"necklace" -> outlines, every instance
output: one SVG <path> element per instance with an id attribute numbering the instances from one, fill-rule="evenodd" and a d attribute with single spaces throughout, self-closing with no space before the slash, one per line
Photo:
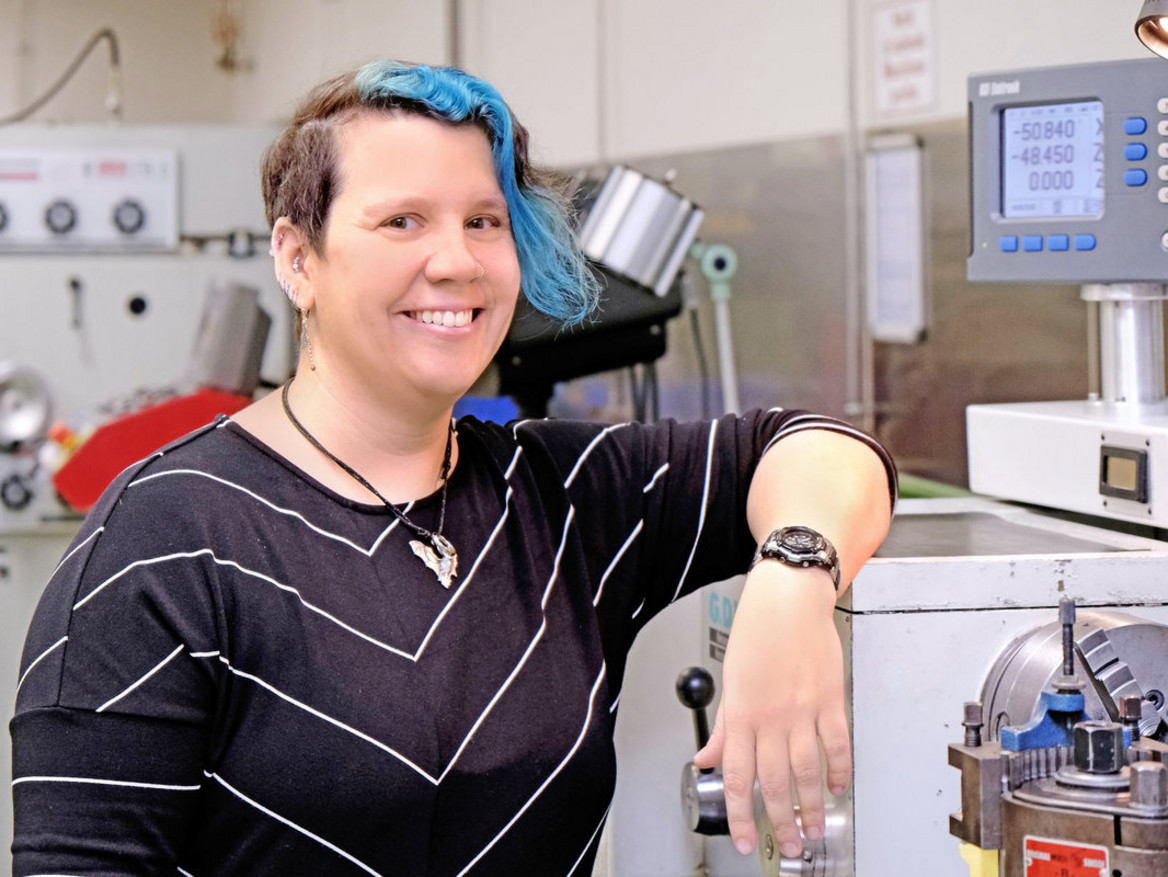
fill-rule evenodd
<path id="1" fill-rule="evenodd" d="M 409 520 L 403 512 L 390 502 L 354 469 L 331 452 L 303 426 L 292 412 L 287 396 L 291 380 L 284 384 L 281 396 L 284 412 L 292 424 L 307 441 L 381 501 L 401 523 L 421 538 L 409 542 L 412 550 L 436 576 L 439 583 L 448 590 L 457 574 L 458 556 L 453 544 L 441 533 L 444 523 L 448 482 L 451 460 L 453 440 L 456 433 L 452 419 L 448 432 L 441 472 L 441 495 L 438 528 L 432 532 Z"/>

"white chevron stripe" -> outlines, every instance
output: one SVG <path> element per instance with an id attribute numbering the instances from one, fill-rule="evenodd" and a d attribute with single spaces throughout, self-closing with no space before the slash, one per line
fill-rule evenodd
<path id="1" fill-rule="evenodd" d="M 606 669 L 603 664 L 590 692 L 587 711 L 577 739 L 569 751 L 557 766 L 528 800 L 499 832 L 459 873 L 458 877 L 467 873 L 514 825 L 546 789 L 574 756 L 585 738 L 592 719 L 595 697 L 605 676 Z"/>
<path id="2" fill-rule="evenodd" d="M 472 726 L 439 778 L 439 784 L 447 776 L 478 729 L 526 664 L 538 643 L 542 640 L 547 628 L 547 621 L 545 616 L 539 629 L 521 658 L 512 671 Z"/>
<path id="3" fill-rule="evenodd" d="M 313 524 L 297 511 L 279 506 L 241 485 L 199 470 L 185 469 L 175 469 L 156 473 L 135 480 L 127 487 L 135 487 L 156 479 L 173 476 L 193 476 L 205 478 L 240 492 L 278 513 L 298 520 L 311 530 L 324 537 L 346 545 L 367 556 L 372 556 L 388 533 L 394 529 L 398 523 L 396 516 L 368 548 L 363 547 L 344 537 Z M 402 510 L 407 516 L 414 503 L 410 502 Z"/>
<path id="4" fill-rule="evenodd" d="M 569 877 L 574 874 L 584 858 L 588 850 L 591 848 L 597 837 L 603 828 L 611 810 L 611 803 L 601 818 L 591 837 L 585 846 L 580 855 L 566 876 Z"/>
<path id="5" fill-rule="evenodd" d="M 508 487 L 503 513 L 477 557 L 472 567 L 455 592 L 435 619 L 412 658 L 415 662 L 420 660 L 429 642 L 437 630 L 439 625 L 451 610 L 469 585 L 487 553 L 494 544 L 508 519 L 513 492 L 512 488 Z"/>
<path id="6" fill-rule="evenodd" d="M 516 447 L 516 448 L 511 461 L 505 471 L 505 479 L 509 481 L 523 453 L 523 448 L 521 445 Z"/>
<path id="7" fill-rule="evenodd" d="M 236 668 L 225 658 L 220 655 L 219 660 L 235 675 L 253 682 L 288 703 L 326 722 L 359 738 L 392 756 L 413 770 L 433 785 L 437 785 L 438 780 L 428 772 L 396 750 L 365 733 L 283 692 L 259 677 Z"/>
<path id="8" fill-rule="evenodd" d="M 642 492 L 646 494 L 650 492 L 656 485 L 659 479 L 670 469 L 670 463 L 665 463 L 656 470 L 649 483 L 644 487 Z"/>
<path id="9" fill-rule="evenodd" d="M 625 423 L 621 423 L 608 426 L 595 436 L 581 454 L 564 483 L 565 488 L 570 487 L 574 479 L 579 472 L 584 462 L 599 443 L 611 433 L 629 425 Z"/>
<path id="10" fill-rule="evenodd" d="M 568 533 L 575 519 L 575 506 L 569 506 L 569 511 L 562 530 L 560 543 L 556 553 L 552 572 L 549 578 L 548 583 L 541 601 L 541 609 L 546 610 L 547 603 L 554 583 L 558 576 L 560 566 L 567 542 Z"/>
<path id="11" fill-rule="evenodd" d="M 10 785 L 14 786 L 25 783 L 70 783 L 100 785 L 167 791 L 197 791 L 202 787 L 198 785 L 176 785 L 81 777 L 47 776 L 28 776 L 14 779 Z"/>
<path id="12" fill-rule="evenodd" d="M 104 526 L 97 528 L 65 555 L 57 565 L 54 570 L 50 579 L 82 548 L 91 540 L 104 531 Z"/>
<path id="13" fill-rule="evenodd" d="M 593 600 L 593 607 L 598 605 L 604 590 L 605 585 L 609 576 L 627 550 L 633 543 L 643 530 L 644 522 L 642 518 L 637 524 L 615 555 L 607 568 L 601 577 L 597 592 Z"/>
<path id="14" fill-rule="evenodd" d="M 63 636 L 52 645 L 44 651 L 32 661 L 21 676 L 16 687 L 15 693 L 18 697 L 22 685 L 29 674 L 42 660 L 68 640 L 68 636 Z"/>
<path id="15" fill-rule="evenodd" d="M 132 692 L 139 687 L 160 670 L 183 650 L 184 646 L 180 644 L 166 657 L 145 674 L 123 691 L 106 702 L 97 708 L 96 712 L 100 713 L 105 711 L 109 707 Z"/>
<path id="16" fill-rule="evenodd" d="M 368 873 L 380 877 L 379 873 L 355 857 L 334 844 L 328 841 L 305 828 L 278 814 L 239 791 L 217 774 L 204 772 L 207 777 L 214 780 L 235 796 L 245 803 L 336 853 Z"/>
<path id="17" fill-rule="evenodd" d="M 711 422 L 709 435 L 708 439 L 706 465 L 701 504 L 695 537 L 684 569 L 680 577 L 677 587 L 671 600 L 676 600 L 683 586 L 690 567 L 693 561 L 704 526 L 711 484 L 713 459 L 717 429 L 717 420 Z"/>
<path id="18" fill-rule="evenodd" d="M 304 607 L 337 625 L 343 629 L 380 648 L 414 661 L 413 655 L 382 642 L 356 629 L 334 616 L 304 599 L 297 588 L 278 582 L 271 577 L 245 567 L 233 561 L 222 560 L 216 557 L 211 549 L 201 549 L 193 552 L 178 553 L 155 558 L 136 561 L 98 585 L 92 592 L 73 606 L 75 612 L 102 590 L 135 568 L 163 563 L 178 559 L 187 559 L 200 556 L 207 556 L 218 565 L 234 568 L 247 575 L 268 583 L 283 591 L 293 594 Z"/>

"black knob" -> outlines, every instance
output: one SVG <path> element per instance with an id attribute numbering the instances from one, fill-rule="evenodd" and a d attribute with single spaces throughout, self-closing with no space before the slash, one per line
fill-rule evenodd
<path id="1" fill-rule="evenodd" d="M 45 210 L 44 219 L 46 225 L 54 234 L 61 235 L 68 233 L 76 226 L 77 218 L 76 208 L 68 201 L 63 199 L 58 199 L 50 204 Z"/>
<path id="2" fill-rule="evenodd" d="M 709 672 L 700 667 L 690 667 L 679 675 L 675 687 L 677 695 L 681 703 L 694 712 L 695 738 L 699 749 L 705 746 L 709 739 L 709 727 L 705 708 L 712 702 L 715 692 L 714 681 Z"/>
<path id="3" fill-rule="evenodd" d="M 0 233 L 4 230 L 8 223 L 8 216 L 7 211 L 3 203 L 0 201 Z"/>
<path id="4" fill-rule="evenodd" d="M 112 220 L 116 228 L 124 234 L 129 235 L 138 232 L 145 223 L 145 210 L 141 203 L 132 199 L 125 199 L 116 205 L 113 211 Z"/>
<path id="5" fill-rule="evenodd" d="M 6 508 L 13 511 L 18 511 L 28 506 L 33 498 L 33 493 L 26 479 L 18 474 L 11 474 L 0 483 L 0 503 Z"/>

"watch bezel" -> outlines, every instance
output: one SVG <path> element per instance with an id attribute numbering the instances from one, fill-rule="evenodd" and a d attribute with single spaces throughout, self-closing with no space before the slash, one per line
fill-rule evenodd
<path id="1" fill-rule="evenodd" d="M 840 581 L 840 569 L 837 551 L 829 540 L 813 528 L 800 525 L 791 525 L 774 530 L 758 547 L 749 569 L 764 559 L 772 559 L 785 563 L 809 568 L 813 566 L 824 569 L 831 575 L 834 587 L 838 592 Z"/>

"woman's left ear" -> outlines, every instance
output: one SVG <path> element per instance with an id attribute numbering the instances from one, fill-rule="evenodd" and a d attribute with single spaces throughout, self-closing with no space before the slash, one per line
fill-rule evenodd
<path id="1" fill-rule="evenodd" d="M 306 311 L 312 308 L 312 292 L 306 265 L 309 248 L 305 245 L 303 236 L 287 217 L 280 217 L 274 225 L 272 233 L 271 255 L 273 256 L 276 279 L 282 290 L 296 309 Z"/>

